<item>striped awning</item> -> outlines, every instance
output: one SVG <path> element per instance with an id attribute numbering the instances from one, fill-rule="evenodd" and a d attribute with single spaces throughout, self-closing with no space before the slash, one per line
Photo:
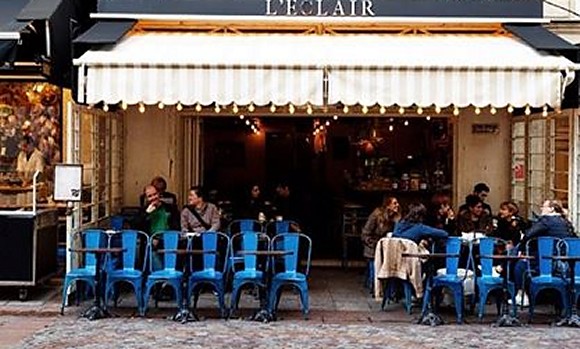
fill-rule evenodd
<path id="1" fill-rule="evenodd" d="M 91 104 L 104 103 L 186 104 L 255 105 L 275 104 L 316 105 L 343 103 L 347 105 L 422 106 L 468 106 L 521 107 L 560 106 L 565 86 L 573 80 L 576 65 L 565 58 L 541 53 L 512 37 L 485 35 L 397 35 L 369 34 L 335 35 L 251 34 L 147 33 L 131 35 L 114 46 L 87 52 L 74 62 L 79 68 L 78 102 Z"/>

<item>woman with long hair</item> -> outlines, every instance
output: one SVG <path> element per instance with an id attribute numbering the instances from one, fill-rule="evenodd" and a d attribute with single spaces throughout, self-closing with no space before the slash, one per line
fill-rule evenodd
<path id="1" fill-rule="evenodd" d="M 429 226 L 424 223 L 427 213 L 426 207 L 420 203 L 413 203 L 409 205 L 409 211 L 405 217 L 396 224 L 395 229 L 393 233 L 393 237 L 405 238 L 413 241 L 419 244 L 423 240 L 427 241 L 431 239 L 444 239 L 448 237 L 448 233 L 446 231 Z"/>
<path id="2" fill-rule="evenodd" d="M 398 222 L 401 216 L 400 211 L 400 206 L 398 200 L 394 197 L 387 196 L 383 198 L 382 205 L 378 207 L 372 212 L 362 230 L 361 238 L 363 243 L 364 248 L 363 253 L 364 257 L 370 260 L 374 259 L 375 251 L 377 243 L 381 238 L 385 237 L 388 232 L 393 232 L 396 222 Z"/>

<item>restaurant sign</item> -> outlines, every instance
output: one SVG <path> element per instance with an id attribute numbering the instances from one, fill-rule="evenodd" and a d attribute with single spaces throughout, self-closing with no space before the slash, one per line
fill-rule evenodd
<path id="1" fill-rule="evenodd" d="M 463 17 L 496 18 L 543 18 L 543 0 L 98 0 L 98 13 L 104 13 L 127 14 L 127 18 L 140 14 L 148 14 L 240 16 L 282 16 L 347 17 Z"/>

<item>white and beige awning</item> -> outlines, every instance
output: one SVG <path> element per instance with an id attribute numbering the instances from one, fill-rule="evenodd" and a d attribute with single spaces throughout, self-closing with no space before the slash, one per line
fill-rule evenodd
<path id="1" fill-rule="evenodd" d="M 320 105 L 342 103 L 347 105 L 418 106 L 435 106 L 520 107 L 559 106 L 566 86 L 573 80 L 577 66 L 566 58 L 540 53 L 513 37 L 469 34 L 438 35 L 351 34 L 345 35 L 247 34 L 217 34 L 145 32 L 126 37 L 115 46 L 89 51 L 74 62 L 79 68 L 78 99 L 81 103 L 94 104 L 102 102 L 107 104 L 126 103 L 204 105 L 212 104 L 263 105 L 271 104 Z"/>

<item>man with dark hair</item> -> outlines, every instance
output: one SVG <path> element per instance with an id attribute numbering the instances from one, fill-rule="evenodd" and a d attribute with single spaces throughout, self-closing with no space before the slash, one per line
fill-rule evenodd
<path id="1" fill-rule="evenodd" d="M 215 205 L 204 200 L 206 196 L 203 189 L 199 186 L 191 186 L 188 198 L 188 203 L 181 212 L 181 230 L 184 232 L 189 232 L 202 233 L 206 231 L 218 231 L 220 228 L 220 214 L 219 210 Z"/>
<path id="2" fill-rule="evenodd" d="M 45 161 L 41 152 L 37 149 L 31 136 L 27 135 L 22 138 L 20 145 L 21 151 L 18 156 L 17 160 L 16 169 L 23 181 L 23 187 L 31 183 L 35 172 L 38 171 L 42 173 L 44 171 Z"/>
<path id="3" fill-rule="evenodd" d="M 492 210 L 490 205 L 485 202 L 489 194 L 490 190 L 489 186 L 485 183 L 481 182 L 474 185 L 473 191 L 471 195 L 475 195 L 480 198 L 483 208 L 483 209 L 488 215 L 492 215 Z M 469 209 L 467 203 L 461 205 L 458 211 L 460 215 Z"/>
<path id="4" fill-rule="evenodd" d="M 466 197 L 466 203 L 467 209 L 461 212 L 457 220 L 457 229 L 458 233 L 473 232 L 480 232 L 489 233 L 492 227 L 491 222 L 491 216 L 483 209 L 483 202 L 480 197 L 474 194 L 471 194 Z"/>

